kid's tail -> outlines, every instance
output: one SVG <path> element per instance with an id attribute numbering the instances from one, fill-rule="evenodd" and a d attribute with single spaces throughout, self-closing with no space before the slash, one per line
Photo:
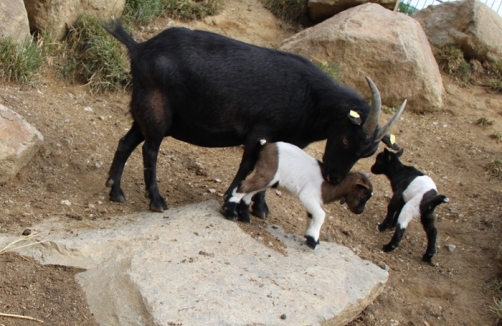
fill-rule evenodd
<path id="1" fill-rule="evenodd" d="M 436 195 L 428 200 L 422 203 L 421 202 L 420 208 L 422 215 L 431 214 L 435 209 L 438 205 L 449 202 L 449 198 L 443 195 Z"/>

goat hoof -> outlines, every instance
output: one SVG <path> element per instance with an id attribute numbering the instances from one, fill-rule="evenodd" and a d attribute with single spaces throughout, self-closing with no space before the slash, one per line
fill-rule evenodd
<path id="1" fill-rule="evenodd" d="M 161 197 L 158 201 L 153 201 L 151 202 L 149 207 L 151 211 L 158 212 L 163 212 L 163 211 L 168 209 L 168 206 L 164 198 Z"/>
<path id="2" fill-rule="evenodd" d="M 252 214 L 257 217 L 263 219 L 267 219 L 269 212 L 268 206 L 266 204 L 257 206 L 259 205 L 254 204 L 252 207 Z"/>
<path id="3" fill-rule="evenodd" d="M 245 215 L 240 215 L 238 219 L 240 221 L 244 223 L 250 223 L 251 220 L 249 214 Z"/>
<path id="4" fill-rule="evenodd" d="M 236 205 L 235 203 L 225 203 L 221 210 L 222 215 L 224 215 L 226 219 L 233 220 L 237 220 L 239 217 L 237 212 Z"/>
<path id="5" fill-rule="evenodd" d="M 383 250 L 384 252 L 388 252 L 392 251 L 397 247 L 395 247 L 392 245 L 388 244 L 383 246 Z"/>
<path id="6" fill-rule="evenodd" d="M 428 263 L 430 265 L 434 266 L 434 264 L 432 262 L 432 258 L 433 256 L 428 254 L 424 254 L 422 258 L 422 261 Z"/>
<path id="7" fill-rule="evenodd" d="M 126 201 L 126 199 L 124 193 L 120 190 L 118 191 L 111 191 L 109 195 L 110 200 L 114 202 L 120 202 L 122 203 Z"/>
<path id="8" fill-rule="evenodd" d="M 306 237 L 306 242 L 307 246 L 311 248 L 312 249 L 316 249 L 316 248 L 319 244 L 319 243 L 318 239 L 317 241 L 311 236 L 307 236 L 306 234 L 305 239 Z"/>
<path id="9" fill-rule="evenodd" d="M 387 228 L 387 226 L 383 224 L 379 224 L 377 228 L 379 232 L 384 232 Z"/>

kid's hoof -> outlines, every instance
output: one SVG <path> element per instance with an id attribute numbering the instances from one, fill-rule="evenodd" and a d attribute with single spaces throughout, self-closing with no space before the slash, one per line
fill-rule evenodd
<path id="1" fill-rule="evenodd" d="M 221 212 L 223 216 L 224 215 L 226 219 L 233 220 L 237 220 L 239 217 L 237 212 L 236 205 L 235 203 L 227 203 L 221 208 Z"/>
<path id="2" fill-rule="evenodd" d="M 266 204 L 264 205 L 258 205 L 254 204 L 252 207 L 252 214 L 257 217 L 263 219 L 267 219 L 269 212 L 268 206 Z"/>
<path id="3" fill-rule="evenodd" d="M 434 266 L 433 262 L 432 264 L 432 259 L 433 255 L 425 254 L 424 254 L 422 258 L 422 261 L 428 263 L 430 265 Z"/>
<path id="4" fill-rule="evenodd" d="M 315 248 L 319 245 L 319 241 L 317 241 L 311 236 L 305 236 L 306 240 L 306 245 L 312 249 L 317 249 Z"/>
<path id="5" fill-rule="evenodd" d="M 387 228 L 387 226 L 383 224 L 379 224 L 377 228 L 379 232 L 384 232 Z"/>
<path id="6" fill-rule="evenodd" d="M 387 244 L 383 246 L 383 251 L 385 252 L 389 252 L 393 251 L 396 247 L 392 245 L 388 244 Z"/>

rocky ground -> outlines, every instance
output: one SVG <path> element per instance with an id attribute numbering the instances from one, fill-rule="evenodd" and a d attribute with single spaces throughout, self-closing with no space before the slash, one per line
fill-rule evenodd
<path id="1" fill-rule="evenodd" d="M 444 110 L 433 114 L 417 115 L 406 111 L 393 132 L 406 151 L 401 160 L 419 168 L 435 180 L 440 192 L 450 197 L 450 203 L 437 208 L 438 250 L 433 267 L 419 260 L 425 250 L 426 238 L 419 221 L 412 222 L 401 245 L 394 253 L 386 254 L 380 248 L 391 239 L 392 232 L 378 233 L 375 228 L 385 215 L 387 204 L 392 194 L 388 181 L 383 176 L 372 176 L 375 194 L 362 215 L 353 215 L 345 207 L 335 204 L 327 205 L 328 217 L 323 227 L 321 241 L 332 241 L 349 247 L 361 256 L 389 270 L 390 276 L 384 293 L 350 325 L 493 325 L 495 318 L 491 310 L 497 285 L 495 263 L 502 224 L 502 180 L 489 180 L 484 166 L 496 158 L 502 159 L 501 144 L 488 135 L 502 131 L 502 95 L 481 86 L 458 87 L 448 76 L 443 76 L 446 90 Z M 13 179 L 0 185 L 0 232 L 18 235 L 45 219 L 54 218 L 74 232 L 91 228 L 101 228 L 110 225 L 110 217 L 147 209 L 148 203 L 144 196 L 141 150 L 136 150 L 127 163 L 122 184 L 128 200 L 122 204 L 109 202 L 105 183 L 108 169 L 119 139 L 129 128 L 131 120 L 127 112 L 129 93 L 91 94 L 85 86 L 68 86 L 58 82 L 48 73 L 36 86 L 22 86 L 3 83 L 0 92 L 0 103 L 18 112 L 43 133 L 45 142 L 34 160 Z M 0 254 L 0 312 L 34 317 L 50 325 L 95 325 L 84 295 L 73 277 L 80 270 L 58 266 L 41 266 L 12 252 Z M 160 151 L 158 167 L 159 186 L 172 208 L 212 198 L 222 202 L 222 195 L 237 169 L 242 151 L 240 147 L 219 149 L 201 148 L 166 138 Z M 283 38 L 293 33 L 283 28 L 254 0 L 227 1 L 224 14 L 189 24 L 193 27 L 208 29 L 263 46 L 277 47 Z M 269 190 L 267 198 L 271 211 L 268 221 L 253 219 L 251 224 L 241 226 L 260 241 L 269 242 L 264 226 L 271 223 L 280 225 L 288 232 L 301 235 L 304 231 L 306 215 L 300 203 L 279 192 Z M 151 25 L 138 31 L 138 38 L 147 39 L 174 22 L 161 17 Z M 37 322 L 11 317 L 0 317 L 0 325 L 26 325 Z M 318 158 L 322 157 L 324 142 L 310 145 L 306 151 Z M 375 157 L 371 157 L 359 162 L 354 169 L 368 172 Z M 494 123 L 484 129 L 474 122 L 482 116 Z M 392 115 L 384 113 L 380 119 L 386 122 Z"/>

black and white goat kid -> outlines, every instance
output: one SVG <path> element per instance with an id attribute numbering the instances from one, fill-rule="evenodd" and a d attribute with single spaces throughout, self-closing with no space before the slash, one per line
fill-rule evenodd
<path id="1" fill-rule="evenodd" d="M 345 203 L 354 214 L 361 214 L 364 210 L 366 202 L 373 196 L 373 187 L 368 174 L 353 172 L 349 172 L 345 178 L 335 185 L 329 183 L 324 180 L 322 174 L 322 163 L 309 155 L 297 146 L 283 142 L 270 143 L 261 138 L 259 155 L 253 173 L 246 178 L 234 192 L 231 200 L 238 204 L 239 219 L 244 222 L 250 222 L 249 207 L 251 200 L 256 193 L 270 187 L 278 187 L 286 190 L 291 194 L 299 199 L 307 210 L 310 221 L 305 234 L 306 241 L 308 246 L 315 249 L 319 243 L 320 230 L 325 218 L 325 212 L 321 206 L 339 200 L 341 204 Z"/>
<path id="2" fill-rule="evenodd" d="M 384 151 L 378 154 L 375 162 L 370 171 L 375 174 L 385 174 L 390 181 L 393 192 L 393 196 L 388 206 L 387 214 L 383 222 L 378 225 L 378 230 L 382 232 L 391 227 L 396 227 L 394 235 L 389 243 L 383 246 L 384 252 L 389 252 L 397 248 L 410 221 L 414 218 L 420 216 L 423 227 L 427 235 L 428 242 L 427 249 L 422 258 L 423 262 L 432 263 L 432 258 L 436 251 L 437 230 L 435 226 L 434 210 L 437 205 L 450 201 L 445 195 L 438 195 L 437 188 L 433 180 L 415 168 L 411 166 L 404 165 L 399 159 L 403 152 L 394 153 L 384 148 Z"/>

